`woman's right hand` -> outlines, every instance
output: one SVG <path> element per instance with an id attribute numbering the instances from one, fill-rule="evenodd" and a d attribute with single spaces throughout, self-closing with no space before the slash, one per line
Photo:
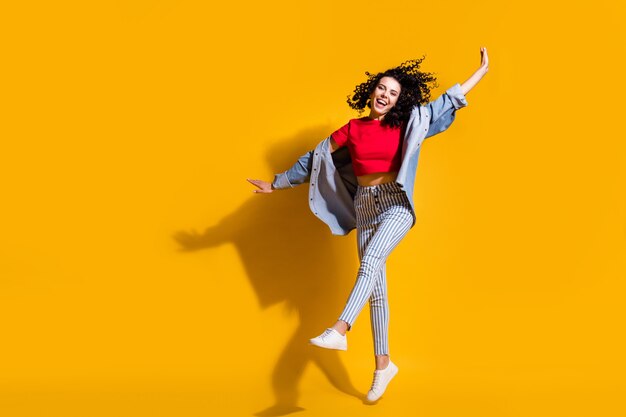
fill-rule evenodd
<path id="1" fill-rule="evenodd" d="M 249 179 L 248 177 L 247 181 L 249 182 L 258 188 L 258 189 L 253 190 L 253 192 L 258 193 L 271 193 L 275 190 L 273 190 L 270 182 L 268 182 L 261 180 L 257 180 Z"/>

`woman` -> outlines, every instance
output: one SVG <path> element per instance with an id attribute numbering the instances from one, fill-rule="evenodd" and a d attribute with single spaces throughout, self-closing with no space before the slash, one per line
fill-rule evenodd
<path id="1" fill-rule="evenodd" d="M 301 157 L 288 171 L 276 175 L 272 183 L 260 180 L 247 180 L 257 187 L 255 193 L 267 193 L 309 182 L 309 201 L 312 212 L 329 226 L 333 234 L 344 235 L 356 227 L 360 265 L 356 281 L 345 307 L 334 324 L 317 337 L 310 339 L 310 344 L 327 349 L 347 350 L 347 334 L 367 300 L 370 304 L 370 314 L 374 344 L 376 371 L 367 399 L 372 402 L 380 398 L 399 369 L 389 358 L 388 335 L 388 309 L 385 267 L 387 257 L 415 223 L 413 189 L 420 147 L 424 139 L 447 129 L 454 120 L 456 110 L 467 105 L 465 96 L 482 78 L 488 71 L 488 58 L 486 48 L 481 48 L 481 64 L 478 70 L 461 85 L 455 84 L 436 100 L 429 103 L 430 85 L 436 81 L 432 74 L 418 71 L 423 58 L 405 62 L 399 66 L 374 75 L 367 72 L 368 80 L 356 87 L 352 98 L 348 97 L 348 105 L 362 113 L 366 106 L 370 109 L 369 116 L 350 120 L 347 124 L 334 132 L 314 149 Z"/>

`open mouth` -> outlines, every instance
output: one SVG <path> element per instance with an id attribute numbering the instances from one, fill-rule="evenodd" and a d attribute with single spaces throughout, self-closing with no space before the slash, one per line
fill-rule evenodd
<path id="1" fill-rule="evenodd" d="M 385 107 L 387 103 L 384 101 L 380 99 L 377 99 L 376 101 L 379 105 L 384 107 L 384 105 Z"/>

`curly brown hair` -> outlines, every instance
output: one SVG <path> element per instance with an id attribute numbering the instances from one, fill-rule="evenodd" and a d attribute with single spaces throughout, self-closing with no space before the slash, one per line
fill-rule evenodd
<path id="1" fill-rule="evenodd" d="M 401 86 L 401 90 L 396 105 L 390 109 L 381 122 L 382 126 L 400 127 L 403 122 L 408 120 L 411 112 L 414 106 L 428 103 L 430 100 L 430 89 L 438 87 L 436 79 L 433 73 L 419 71 L 420 65 L 424 59 L 424 56 L 418 59 L 409 60 L 404 62 L 398 66 L 376 74 L 372 74 L 366 71 L 367 81 L 356 86 L 353 95 L 348 97 L 347 103 L 352 108 L 358 111 L 360 116 L 366 107 L 371 108 L 370 96 L 382 78 L 387 76 L 395 79 Z"/>

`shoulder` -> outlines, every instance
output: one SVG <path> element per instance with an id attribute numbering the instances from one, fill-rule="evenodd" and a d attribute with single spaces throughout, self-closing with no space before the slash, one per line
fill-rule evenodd
<path id="1" fill-rule="evenodd" d="M 343 125 L 338 129 L 339 131 L 348 132 L 352 129 L 358 129 L 366 125 L 366 120 L 364 120 L 368 118 L 352 118 L 354 119 L 349 119 L 348 122 Z"/>
<path id="2" fill-rule="evenodd" d="M 421 105 L 415 105 L 412 109 L 409 119 L 410 120 L 420 119 L 425 116 L 428 117 L 428 116 L 430 112 L 427 105 L 423 105 L 419 104 Z"/>

